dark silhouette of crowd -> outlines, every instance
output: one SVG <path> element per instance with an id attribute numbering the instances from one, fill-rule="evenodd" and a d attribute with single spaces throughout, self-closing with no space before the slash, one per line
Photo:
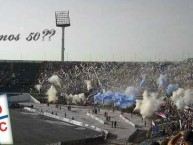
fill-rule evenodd
<path id="1" fill-rule="evenodd" d="M 26 62 L 20 61 L 1 61 L 0 64 L 0 92 L 30 92 L 30 88 L 33 88 L 36 81 L 37 73 L 39 72 L 40 62 L 32 62 L 24 61 Z"/>

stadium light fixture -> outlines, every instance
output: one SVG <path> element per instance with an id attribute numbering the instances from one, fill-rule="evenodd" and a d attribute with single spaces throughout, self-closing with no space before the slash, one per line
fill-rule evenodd
<path id="1" fill-rule="evenodd" d="M 64 45 L 65 27 L 69 27 L 70 25 L 69 11 L 56 11 L 55 14 L 56 22 L 56 26 L 58 27 L 62 27 L 62 48 L 61 57 L 61 61 L 65 62 L 64 61 L 64 53 L 65 49 Z"/>

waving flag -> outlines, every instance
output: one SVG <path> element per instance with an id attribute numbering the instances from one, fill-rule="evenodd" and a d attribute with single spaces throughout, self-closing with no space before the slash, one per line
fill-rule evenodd
<path id="1" fill-rule="evenodd" d="M 152 121 L 152 125 L 155 126 L 155 124 L 153 120 Z"/>
<path id="2" fill-rule="evenodd" d="M 157 115 L 158 115 L 165 119 L 166 117 L 165 113 L 157 113 Z"/>

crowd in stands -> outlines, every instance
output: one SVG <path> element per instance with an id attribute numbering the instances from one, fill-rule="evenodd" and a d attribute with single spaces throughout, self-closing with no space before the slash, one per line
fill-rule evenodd
<path id="1" fill-rule="evenodd" d="M 87 92 L 86 87 L 85 80 L 89 80 L 92 82 L 93 90 L 97 91 L 101 91 L 101 89 L 116 91 L 125 90 L 129 86 L 134 86 L 138 87 L 142 79 L 142 75 L 146 74 L 147 85 L 142 89 L 149 89 L 149 91 L 158 91 L 158 87 L 157 80 L 160 74 L 167 74 L 168 83 L 178 84 L 178 86 L 187 89 L 192 88 L 193 81 L 192 74 L 193 59 L 189 59 L 181 62 L 136 62 L 138 63 L 130 62 L 69 62 L 65 63 L 55 62 L 45 62 L 43 65 L 43 70 L 40 75 L 38 82 L 44 86 L 44 92 L 47 90 L 50 84 L 47 79 L 54 75 L 58 75 L 61 79 L 62 84 L 63 88 L 58 88 L 59 91 L 64 91 L 68 94 L 78 94 L 83 92 Z M 151 131 L 149 142 L 153 142 L 153 140 L 158 140 L 163 142 L 172 138 L 173 135 L 182 130 L 192 130 L 193 124 L 193 114 L 192 110 L 181 111 L 177 109 L 175 105 L 171 102 L 167 100 L 162 109 L 163 114 L 165 114 L 166 118 L 164 118 L 157 116 L 154 121 L 155 125 L 156 126 L 152 126 Z"/>
<path id="2" fill-rule="evenodd" d="M 53 75 L 57 75 L 61 78 L 62 86 L 60 92 L 64 92 L 68 94 L 78 94 L 86 91 L 86 85 L 85 80 L 90 80 L 92 85 L 93 89 L 98 91 L 98 90 L 102 89 L 114 91 L 123 91 L 129 86 L 139 87 L 143 75 L 146 75 L 146 84 L 143 88 L 143 90 L 146 89 L 152 92 L 154 92 L 158 90 L 157 78 L 162 74 L 167 75 L 168 83 L 178 84 L 179 87 L 184 88 L 191 88 L 193 82 L 192 77 L 193 73 L 192 69 L 193 63 L 193 59 L 189 59 L 181 62 L 67 62 L 63 63 L 59 62 L 44 62 L 42 65 L 38 81 L 37 83 L 42 84 L 42 91 L 44 92 L 48 89 L 49 85 L 48 78 Z"/>
<path id="3" fill-rule="evenodd" d="M 169 137 L 163 136 L 165 137 L 160 137 L 149 140 L 146 141 L 140 144 L 141 145 L 192 145 L 193 143 L 193 131 L 191 130 L 183 130 L 185 131 L 180 131 L 173 135 Z"/>
<path id="4" fill-rule="evenodd" d="M 192 131 L 193 129 L 193 112 L 192 107 L 186 108 L 185 110 L 181 110 L 177 109 L 175 105 L 171 102 L 170 103 L 169 99 L 164 102 L 166 102 L 162 107 L 161 111 L 163 112 L 162 115 L 159 115 L 152 117 L 152 126 L 149 133 L 147 135 L 149 139 L 141 144 L 142 145 L 147 145 L 157 141 L 158 142 L 165 142 L 171 140 L 174 136 L 180 132 L 187 130 Z M 191 135 L 192 139 L 193 139 L 193 134 Z M 180 144 L 179 142 L 178 144 Z"/>
<path id="5" fill-rule="evenodd" d="M 166 74 L 168 79 L 168 83 L 178 84 L 182 88 L 192 88 L 192 82 L 193 73 L 192 69 L 193 63 L 193 59 L 188 59 L 188 60 L 177 62 L 67 62 L 63 63 L 59 62 L 41 62 L 37 63 L 31 62 L 20 62 L 16 63 L 8 62 L 0 62 L 0 91 L 6 90 L 5 88 L 9 88 L 8 90 L 14 88 L 18 89 L 23 87 L 24 91 L 29 90 L 29 88 L 34 89 L 35 82 L 36 80 L 36 84 L 42 84 L 43 94 L 49 86 L 48 78 L 55 74 L 60 77 L 62 81 L 62 87 L 60 91 L 73 94 L 78 94 L 86 91 L 86 85 L 85 80 L 90 80 L 94 90 L 98 90 L 102 89 L 116 91 L 125 90 L 129 86 L 135 86 L 139 87 L 139 85 L 143 75 L 146 75 L 146 85 L 143 89 L 148 89 L 151 91 L 157 91 L 158 86 L 157 84 L 157 80 L 160 74 Z"/>
<path id="6" fill-rule="evenodd" d="M 161 74 L 166 75 L 167 77 L 167 85 L 171 83 L 174 84 L 178 84 L 179 89 L 180 88 L 188 89 L 192 88 L 193 82 L 193 59 L 188 59 L 183 61 L 177 62 L 63 62 L 52 62 L 30 63 L 23 63 L 13 64 L 6 62 L 0 63 L 0 91 L 2 92 L 14 90 L 22 91 L 28 91 L 39 92 L 33 87 L 37 84 L 40 84 L 42 87 L 39 93 L 45 95 L 51 84 L 50 84 L 48 80 L 51 76 L 56 75 L 61 79 L 61 87 L 56 87 L 57 91 L 61 96 L 65 94 L 76 94 L 85 93 L 87 96 L 92 93 L 102 91 L 103 89 L 107 90 L 116 91 L 124 91 L 127 87 L 132 86 L 137 87 L 143 90 L 148 90 L 152 92 L 160 91 L 158 88 L 157 80 Z M 153 119 L 155 125 L 152 125 L 151 134 L 149 141 L 153 141 L 157 138 L 162 138 L 159 140 L 164 140 L 169 137 L 169 139 L 178 132 L 182 130 L 193 130 L 193 113 L 192 108 L 183 111 L 178 110 L 174 104 L 168 100 L 166 100 L 164 106 L 162 106 L 162 113 L 167 117 L 160 117 L 158 116 Z M 91 81 L 92 89 L 89 91 L 85 82 L 85 80 Z M 140 82 L 143 78 L 145 75 L 146 83 L 144 86 L 140 88 Z M 165 89 L 161 89 L 162 93 L 165 94 Z"/>
<path id="7" fill-rule="evenodd" d="M 29 92 L 32 87 L 34 86 L 35 80 L 37 74 L 39 69 L 40 63 L 28 62 L 18 62 L 9 61 L 5 62 L 0 62 L 0 92 Z"/>

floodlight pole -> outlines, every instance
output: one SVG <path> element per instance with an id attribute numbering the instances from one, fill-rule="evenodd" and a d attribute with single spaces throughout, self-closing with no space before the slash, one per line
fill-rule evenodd
<path id="1" fill-rule="evenodd" d="M 62 50 L 61 55 L 61 61 L 65 62 L 64 61 L 64 54 L 65 48 L 64 44 L 65 38 L 64 39 L 65 33 L 65 27 L 62 27 L 62 47 L 61 52 Z"/>
<path id="2" fill-rule="evenodd" d="M 61 61 L 64 62 L 64 58 L 65 54 L 64 51 L 65 53 L 65 45 L 64 47 L 65 39 L 65 27 L 69 27 L 70 25 L 69 11 L 57 11 L 56 13 L 55 11 L 56 26 L 58 27 L 62 27 L 62 37 L 61 42 L 62 40 L 61 56 Z"/>

